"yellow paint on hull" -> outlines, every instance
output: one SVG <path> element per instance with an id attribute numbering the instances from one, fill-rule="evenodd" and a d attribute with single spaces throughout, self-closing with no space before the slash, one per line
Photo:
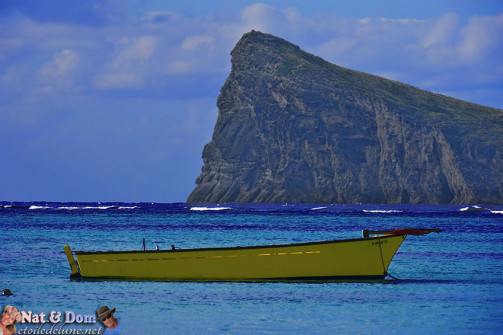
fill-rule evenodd
<path id="1" fill-rule="evenodd" d="M 75 252 L 80 272 L 82 278 L 144 280 L 224 281 L 308 279 L 371 279 L 384 278 L 391 260 L 407 235 L 393 235 L 367 238 L 295 244 L 238 248 L 193 249 L 168 251 Z"/>

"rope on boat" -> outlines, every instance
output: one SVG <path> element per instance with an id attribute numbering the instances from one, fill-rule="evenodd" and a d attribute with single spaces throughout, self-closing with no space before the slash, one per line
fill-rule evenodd
<path id="1" fill-rule="evenodd" d="M 384 276 L 388 276 L 392 278 L 393 278 L 393 279 L 398 281 L 402 279 L 400 279 L 392 275 L 386 271 L 384 274 L 386 275 Z"/>

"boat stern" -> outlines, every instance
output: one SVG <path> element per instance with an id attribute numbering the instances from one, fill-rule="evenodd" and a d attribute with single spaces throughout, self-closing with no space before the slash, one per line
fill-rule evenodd
<path id="1" fill-rule="evenodd" d="M 64 250 L 71 269 L 70 279 L 78 279 L 82 278 L 82 276 L 80 272 L 80 270 L 73 256 L 71 249 L 69 245 L 65 245 L 67 246 L 64 246 Z"/>

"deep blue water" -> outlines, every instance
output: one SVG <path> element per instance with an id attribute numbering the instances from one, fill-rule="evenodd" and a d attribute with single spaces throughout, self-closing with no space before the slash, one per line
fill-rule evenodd
<path id="1" fill-rule="evenodd" d="M 15 295 L 0 297 L 0 306 L 13 305 L 21 310 L 35 313 L 55 311 L 72 311 L 78 314 L 90 314 L 103 305 L 117 308 L 116 314 L 121 320 L 122 334 L 434 334 L 503 334 L 503 206 L 360 205 L 252 204 L 222 204 L 223 210 L 208 210 L 218 205 L 95 203 L 20 203 L 0 202 L 0 289 L 9 288 Z M 120 250 L 141 249 L 144 237 L 149 249 L 168 248 L 173 244 L 182 248 L 272 244 L 360 237 L 363 229 L 405 228 L 440 228 L 443 232 L 420 236 L 408 236 L 391 264 L 389 272 L 400 280 L 389 279 L 375 282 L 264 283 L 118 282 L 81 282 L 69 280 L 69 267 L 62 249 L 67 243 L 75 250 Z M 18 330 L 28 326 L 21 324 Z"/>

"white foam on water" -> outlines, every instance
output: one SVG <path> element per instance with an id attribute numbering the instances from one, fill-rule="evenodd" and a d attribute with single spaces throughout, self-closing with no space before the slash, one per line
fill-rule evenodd
<path id="1" fill-rule="evenodd" d="M 60 206 L 62 207 L 57 207 L 58 210 L 102 210 L 115 209 L 119 207 L 115 206 L 86 206 L 82 207 L 76 206 Z"/>
<path id="2" fill-rule="evenodd" d="M 52 208 L 48 206 L 39 206 L 33 205 L 29 207 L 29 210 L 47 209 L 48 209 Z"/>
<path id="3" fill-rule="evenodd" d="M 115 206 L 88 206 L 84 207 L 80 207 L 83 209 L 88 209 L 95 210 L 93 209 L 105 210 L 109 209 L 118 208 Z"/>
<path id="4" fill-rule="evenodd" d="M 225 210 L 229 210 L 233 208 L 227 207 L 191 207 L 190 210 L 195 211 L 214 211 Z"/>
<path id="5" fill-rule="evenodd" d="M 482 207 L 477 205 L 473 205 L 473 206 L 464 207 L 458 210 L 462 212 L 464 211 L 473 212 L 489 211 L 489 209 L 485 208 Z"/>
<path id="6" fill-rule="evenodd" d="M 363 210 L 363 212 L 368 213 L 400 213 L 404 211 L 399 210 Z"/>

